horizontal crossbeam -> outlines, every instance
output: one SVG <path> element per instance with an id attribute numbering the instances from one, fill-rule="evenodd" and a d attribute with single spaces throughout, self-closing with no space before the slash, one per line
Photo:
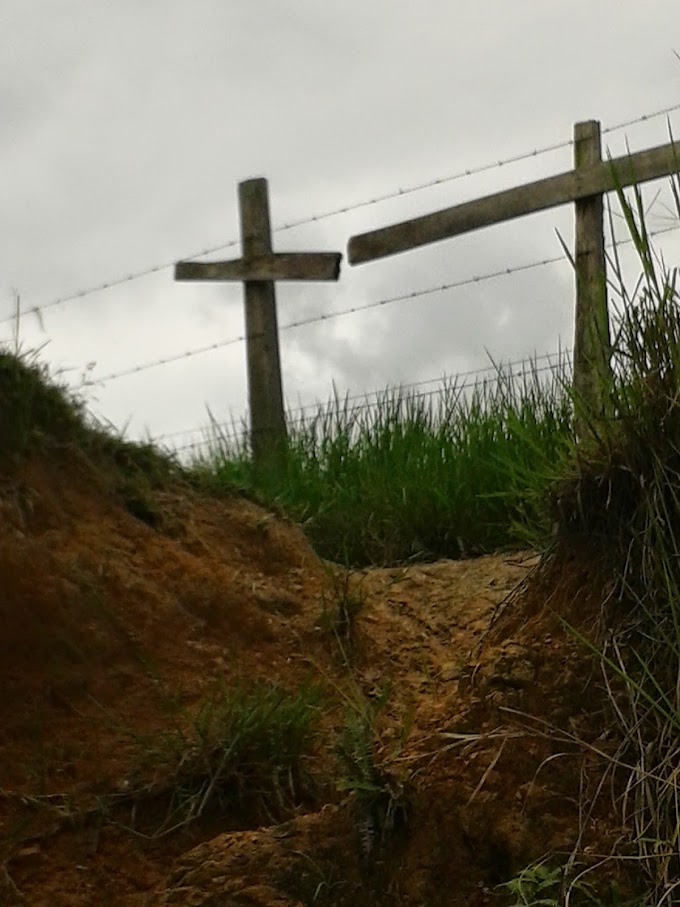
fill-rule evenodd
<path id="1" fill-rule="evenodd" d="M 580 168 L 433 213 L 352 237 L 348 245 L 348 257 L 350 264 L 358 264 L 406 251 L 484 227 L 585 198 L 677 173 L 680 169 L 680 142 L 676 142 L 617 158 L 586 168 Z"/>
<path id="2" fill-rule="evenodd" d="M 196 262 L 186 261 L 177 263 L 175 267 L 175 280 L 227 281 L 277 281 L 281 280 L 338 281 L 342 256 L 338 253 L 273 253 L 262 257 L 244 258 L 220 262 Z"/>

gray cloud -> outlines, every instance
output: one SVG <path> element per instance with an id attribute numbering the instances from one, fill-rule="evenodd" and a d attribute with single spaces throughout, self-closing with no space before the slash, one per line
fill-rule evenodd
<path id="1" fill-rule="evenodd" d="M 0 318 L 11 311 L 13 286 L 21 290 L 24 308 L 237 238 L 236 184 L 249 176 L 267 175 L 271 183 L 272 219 L 277 225 L 348 205 L 571 137 L 573 121 L 594 117 L 613 124 L 674 102 L 680 69 L 669 42 L 680 26 L 677 0 L 652 0 L 643 6 L 615 0 L 539 3 L 532 0 L 396 4 L 390 0 L 348 0 L 339 7 L 306 0 L 283 4 L 270 0 L 198 0 L 190 5 L 176 0 L 5 0 L 0 20 Z M 488 364 L 487 352 L 504 359 L 555 349 L 570 342 L 574 286 L 569 266 L 561 264 L 281 332 L 285 385 L 290 402 L 327 398 L 331 382 L 355 392 Z M 240 286 L 174 284 L 169 269 L 46 311 L 43 326 L 32 316 L 21 320 L 22 341 L 29 347 L 49 342 L 42 355 L 73 378 L 91 360 L 97 376 L 237 337 L 244 332 Z M 572 213 L 566 208 L 354 269 L 345 264 L 339 285 L 281 286 L 278 299 L 282 324 L 561 254 L 555 227 L 569 240 Z M 246 397 L 243 343 L 237 343 L 98 386 L 92 392 L 92 407 L 118 425 L 130 418 L 131 433 L 172 431 L 203 422 L 206 403 L 221 414 L 244 412 Z M 349 235 L 570 168 L 569 149 L 278 233 L 277 249 L 344 249 Z M 634 148 L 666 141 L 663 119 L 627 129 Z M 625 149 L 625 132 L 605 137 L 617 154 Z M 2 324 L 0 338 L 10 336 L 10 325 Z"/>

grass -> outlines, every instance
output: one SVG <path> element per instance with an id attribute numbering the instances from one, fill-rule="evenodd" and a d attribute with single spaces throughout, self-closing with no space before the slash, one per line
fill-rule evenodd
<path id="1" fill-rule="evenodd" d="M 209 456 L 194 463 L 194 470 L 215 485 L 239 486 L 267 504 L 279 508 L 303 525 L 313 545 L 322 556 L 351 566 L 398 563 L 413 559 L 468 556 L 539 541 L 550 534 L 543 505 L 546 489 L 557 474 L 556 465 L 571 445 L 571 403 L 565 389 L 570 375 L 564 367 L 548 375 L 531 365 L 518 377 L 499 367 L 496 377 L 469 388 L 451 380 L 436 398 L 399 390 L 385 391 L 372 406 L 336 399 L 293 426 L 284 470 L 254 471 L 245 448 L 235 449 L 214 432 Z"/>
<path id="2" fill-rule="evenodd" d="M 356 620 L 364 606 L 365 598 L 362 589 L 362 579 L 354 576 L 350 570 L 330 564 L 325 568 L 329 587 L 322 593 L 321 612 L 318 628 L 330 634 L 334 641 L 342 663 L 346 669 L 351 669 L 355 653 Z"/>
<path id="3" fill-rule="evenodd" d="M 84 435 L 85 415 L 83 403 L 66 392 L 65 388 L 51 380 L 46 366 L 39 363 L 37 354 L 23 356 L 0 350 L 0 462 L 6 464 L 18 462 L 32 452 L 80 438 Z"/>
<path id="4" fill-rule="evenodd" d="M 161 523 L 161 513 L 155 501 L 155 491 L 168 485 L 171 480 L 189 479 L 175 458 L 147 443 L 129 442 L 122 434 L 99 422 L 87 411 L 84 401 L 50 374 L 47 366 L 39 361 L 39 351 L 30 353 L 11 352 L 0 345 L 0 472 L 10 474 L 32 457 L 64 458 L 84 466 L 117 494 L 128 511 L 134 516 L 154 527 Z"/>
<path id="5" fill-rule="evenodd" d="M 292 693 L 277 684 L 261 681 L 248 686 L 221 687 L 199 707 L 184 726 L 177 726 L 153 738 L 137 740 L 144 763 L 162 776 L 161 780 L 139 787 L 128 798 L 134 801 L 136 814 L 138 803 L 155 801 L 164 803 L 165 815 L 149 836 L 156 838 L 168 835 L 204 816 L 227 814 L 230 809 L 250 810 L 266 821 L 290 815 L 311 789 L 303 762 L 313 746 L 316 726 L 321 717 L 322 695 L 319 686 L 306 683 Z"/>
<path id="6" fill-rule="evenodd" d="M 585 541 L 608 571 L 610 593 L 602 605 L 600 621 L 603 642 L 597 651 L 611 705 L 609 722 L 620 744 L 614 754 L 602 754 L 623 826 L 630 829 L 626 850 L 635 888 L 644 892 L 640 904 L 671 905 L 680 900 L 680 572 L 680 299 L 677 268 L 669 269 L 650 245 L 641 193 L 636 189 L 628 196 L 618 195 L 639 259 L 640 277 L 630 291 L 615 251 L 609 263 L 610 291 L 617 301 L 613 350 L 614 382 L 609 394 L 612 417 L 592 424 L 587 435 L 564 462 L 564 474 L 547 495 L 555 519 L 560 523 L 562 548 Z M 680 219 L 680 186 L 673 180 L 674 197 Z"/>
<path id="7" fill-rule="evenodd" d="M 375 700 L 368 700 L 357 687 L 351 694 L 345 694 L 346 709 L 344 721 L 337 747 L 339 777 L 336 783 L 337 790 L 353 794 L 354 821 L 360 843 L 361 854 L 364 861 L 371 862 L 388 848 L 395 834 L 406 827 L 409 817 L 408 778 L 395 772 L 387 753 L 379 757 L 376 752 L 378 737 L 376 722 L 379 714 L 389 699 L 390 690 L 387 686 Z M 410 728 L 407 722 L 402 725 L 403 739 L 408 735 Z"/>

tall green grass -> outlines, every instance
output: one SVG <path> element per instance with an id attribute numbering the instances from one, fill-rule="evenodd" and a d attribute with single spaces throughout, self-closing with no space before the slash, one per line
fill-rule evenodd
<path id="1" fill-rule="evenodd" d="M 494 377 L 471 387 L 449 380 L 436 395 L 388 389 L 369 405 L 336 398 L 310 416 L 292 424 L 287 462 L 282 470 L 253 470 L 246 446 L 236 447 L 215 431 L 211 436 L 208 453 L 193 468 L 217 484 L 238 485 L 301 522 L 320 555 L 351 565 L 386 564 L 415 558 L 467 556 L 537 541 L 548 533 L 543 503 L 547 486 L 556 476 L 556 465 L 571 445 L 572 406 L 565 390 L 570 378 L 564 365 L 552 372 L 532 364 L 519 375 L 500 367 Z"/>
<path id="2" fill-rule="evenodd" d="M 680 297 L 677 267 L 669 267 L 653 248 L 645 222 L 645 209 L 639 189 L 627 195 L 619 191 L 619 200 L 639 261 L 639 277 L 631 287 L 615 249 L 609 260 L 610 294 L 615 303 L 613 355 L 614 384 L 609 392 L 612 417 L 596 424 L 566 462 L 564 475 L 548 494 L 564 545 L 585 538 L 609 572 L 610 593 L 601 610 L 602 642 L 599 652 L 604 681 L 611 698 L 611 719 L 620 742 L 617 751 L 608 757 L 616 806 L 630 835 L 611 859 L 626 853 L 624 865 L 632 866 L 635 881 L 644 891 L 644 905 L 680 904 Z M 680 222 L 680 185 L 676 177 L 672 182 L 677 214 Z"/>

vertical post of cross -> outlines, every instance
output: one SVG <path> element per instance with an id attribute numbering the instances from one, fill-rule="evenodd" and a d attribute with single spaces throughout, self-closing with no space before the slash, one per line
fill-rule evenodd
<path id="1" fill-rule="evenodd" d="M 207 262 L 179 261 L 175 267 L 175 279 L 183 281 L 242 281 L 244 285 L 248 384 L 251 430 L 250 434 L 253 463 L 257 469 L 265 464 L 276 469 L 284 466 L 287 449 L 287 435 L 283 398 L 275 291 L 275 280 L 338 281 L 342 255 L 336 252 L 288 253 L 273 253 L 267 181 L 263 177 L 240 182 L 238 191 L 243 252 L 241 259 Z"/>
<path id="2" fill-rule="evenodd" d="M 244 281 L 246 338 L 247 342 L 247 365 L 252 456 L 255 465 L 261 465 L 265 459 L 281 459 L 286 446 L 287 438 L 282 385 L 275 290 L 274 280 L 248 280 Z M 272 254 L 272 244 L 267 180 L 262 177 L 241 182 L 238 187 L 243 259 L 260 259 Z"/>
<path id="3" fill-rule="evenodd" d="M 611 344 L 607 294 L 603 194 L 598 194 L 575 200 L 575 264 L 576 298 L 573 373 L 576 413 L 576 430 L 579 437 L 584 437 L 595 424 L 610 413 L 613 377 L 611 362 Z M 574 125 L 574 166 L 577 173 L 580 168 L 589 168 L 601 162 L 601 134 L 599 121 L 585 121 Z"/>

